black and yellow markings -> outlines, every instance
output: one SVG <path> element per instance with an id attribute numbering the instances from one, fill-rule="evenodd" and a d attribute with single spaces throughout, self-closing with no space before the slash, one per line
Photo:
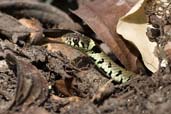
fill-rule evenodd
<path id="1" fill-rule="evenodd" d="M 108 63 L 108 68 L 111 68 L 112 66 L 111 62 Z"/>
<path id="2" fill-rule="evenodd" d="M 99 61 L 97 61 L 97 64 L 103 64 L 104 63 L 104 59 L 103 58 Z"/>
<path id="3" fill-rule="evenodd" d="M 80 47 L 79 44 L 79 39 L 78 38 L 74 38 L 73 41 L 73 45 L 79 47 Z"/>
<path id="4" fill-rule="evenodd" d="M 69 33 L 63 36 L 62 37 L 63 42 L 71 46 L 79 49 L 83 51 L 90 57 L 93 59 L 97 67 L 103 70 L 107 77 L 111 78 L 115 81 L 121 83 L 128 81 L 131 77 L 135 75 L 133 72 L 128 71 L 125 69 L 119 66 L 115 63 L 100 49 L 98 45 L 96 45 L 94 41 L 91 39 L 79 33 Z"/>

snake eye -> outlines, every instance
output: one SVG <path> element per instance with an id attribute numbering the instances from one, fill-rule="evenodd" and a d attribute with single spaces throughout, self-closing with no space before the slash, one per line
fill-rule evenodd
<path id="1" fill-rule="evenodd" d="M 72 40 L 74 46 L 79 47 L 79 39 L 76 37 L 75 36 Z"/>
<path id="2" fill-rule="evenodd" d="M 78 38 L 74 38 L 73 41 L 76 45 L 79 41 Z"/>
<path id="3" fill-rule="evenodd" d="M 74 38 L 73 40 L 74 42 L 78 42 L 78 38 Z"/>

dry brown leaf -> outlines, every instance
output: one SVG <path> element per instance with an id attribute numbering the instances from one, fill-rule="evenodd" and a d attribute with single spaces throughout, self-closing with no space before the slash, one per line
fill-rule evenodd
<path id="1" fill-rule="evenodd" d="M 19 22 L 28 28 L 33 30 L 30 34 L 30 40 L 29 38 L 30 42 L 30 43 L 35 44 L 39 43 L 42 39 L 43 33 L 43 28 L 40 22 L 37 20 L 33 18 L 31 19 L 30 19 L 23 18 L 19 20 Z"/>
<path id="2" fill-rule="evenodd" d="M 128 13 L 119 20 L 117 27 L 117 32 L 122 35 L 125 39 L 131 42 L 137 47 L 140 52 L 142 56 L 143 61 L 146 66 L 150 71 L 155 72 L 158 70 L 159 63 L 158 59 L 155 55 L 154 53 L 156 45 L 156 43 L 154 42 L 150 42 L 146 34 L 148 23 L 147 25 L 147 20 L 144 11 L 145 1 L 147 0 L 140 0 Z"/>
<path id="3" fill-rule="evenodd" d="M 66 79 L 64 80 L 58 80 L 56 81 L 54 87 L 55 85 L 55 89 L 60 91 L 60 92 L 66 96 L 72 96 L 72 79 Z"/>
<path id="4" fill-rule="evenodd" d="M 96 0 L 93 2 L 91 2 L 80 7 L 78 10 L 74 11 L 74 13 L 85 21 L 97 35 L 100 39 L 108 45 L 112 51 L 125 67 L 130 70 L 138 72 L 137 71 L 139 70 L 137 64 L 137 57 L 131 53 L 132 49 L 131 52 L 126 45 L 126 43 L 116 34 L 115 30 L 118 19 L 131 9 L 135 2 L 131 2 L 124 0 Z"/>
<path id="5" fill-rule="evenodd" d="M 57 96 L 52 94 L 50 97 L 51 100 L 58 102 L 62 102 L 66 101 L 71 102 L 80 102 L 81 98 L 77 96 L 66 97 L 64 98 Z"/>
<path id="6" fill-rule="evenodd" d="M 35 66 L 30 63 L 23 60 L 17 59 L 14 54 L 13 54 L 9 51 L 7 55 L 6 56 L 6 61 L 8 61 L 8 63 L 12 63 L 12 64 L 16 65 L 16 74 L 18 79 L 16 92 L 13 103 L 12 103 L 10 107 L 13 108 L 20 106 L 27 106 L 25 107 L 32 105 L 30 104 L 35 104 L 39 105 L 44 102 L 48 95 L 48 83 L 44 76 L 42 74 Z"/>
<path id="7" fill-rule="evenodd" d="M 46 46 L 49 51 L 56 52 L 60 51 L 62 53 L 70 60 L 73 60 L 77 58 L 77 57 L 84 56 L 84 54 L 77 50 L 73 50 L 73 48 L 66 45 L 53 43 L 50 43 L 46 44 Z"/>

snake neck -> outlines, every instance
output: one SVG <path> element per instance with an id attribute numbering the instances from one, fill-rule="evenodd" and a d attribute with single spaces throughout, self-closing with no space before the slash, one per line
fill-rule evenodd
<path id="1" fill-rule="evenodd" d="M 125 69 L 121 67 L 115 63 L 114 63 L 112 59 L 111 61 L 111 57 L 110 59 L 103 51 L 96 52 L 92 51 L 87 51 L 86 54 L 92 58 L 97 67 L 105 73 L 108 78 L 112 78 L 115 82 L 119 83 L 123 83 L 128 81 L 133 75 L 136 75 L 132 72 L 128 71 Z"/>

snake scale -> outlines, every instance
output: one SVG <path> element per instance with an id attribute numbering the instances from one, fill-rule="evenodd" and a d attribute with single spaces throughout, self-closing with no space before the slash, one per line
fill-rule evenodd
<path id="1" fill-rule="evenodd" d="M 112 78 L 113 81 L 118 83 L 122 83 L 126 82 L 132 77 L 135 75 L 134 73 L 123 68 L 118 65 L 111 60 L 100 48 L 92 39 L 80 33 L 75 32 L 73 33 L 68 33 L 64 35 L 61 37 L 62 41 L 63 42 L 68 45 L 77 49 L 81 51 L 91 58 L 94 62 L 97 67 L 103 71 L 108 78 Z"/>

